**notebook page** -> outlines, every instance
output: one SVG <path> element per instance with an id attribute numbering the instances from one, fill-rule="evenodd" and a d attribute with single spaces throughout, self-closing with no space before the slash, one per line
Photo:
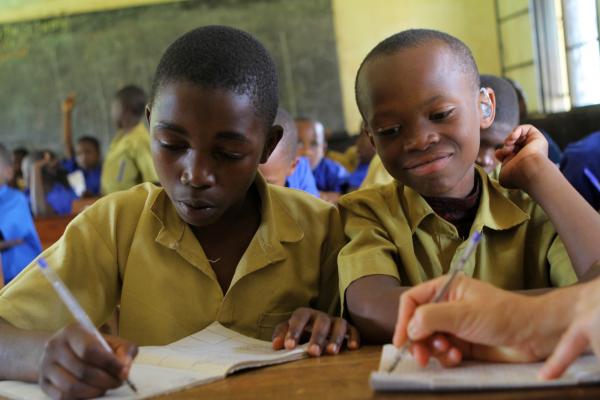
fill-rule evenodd
<path id="1" fill-rule="evenodd" d="M 377 390 L 405 390 L 409 391 L 418 390 L 430 391 L 441 390 L 476 390 L 507 389 L 574 385 L 583 383 L 600 382 L 600 365 L 594 355 L 582 356 L 560 379 L 549 381 L 538 380 L 537 374 L 543 363 L 512 364 L 500 363 L 465 362 L 461 366 L 453 368 L 444 368 L 433 359 L 426 368 L 422 368 L 410 357 L 403 359 L 394 372 L 388 374 L 387 369 L 391 364 L 396 350 L 392 345 L 386 345 L 383 350 L 379 370 L 371 374 L 371 386 Z"/>
<path id="2" fill-rule="evenodd" d="M 289 351 L 273 351 L 270 342 L 260 340 L 248 337 L 223 327 L 220 323 L 215 322 L 201 331 L 166 346 L 155 347 L 149 346 L 142 349 L 136 360 L 137 363 L 177 368 L 205 373 L 218 373 L 224 376 L 242 368 L 256 367 L 294 360 L 304 357 L 306 353 L 305 346 Z"/>

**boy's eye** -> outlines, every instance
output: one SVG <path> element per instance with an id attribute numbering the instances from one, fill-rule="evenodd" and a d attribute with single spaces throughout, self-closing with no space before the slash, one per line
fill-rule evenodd
<path id="1" fill-rule="evenodd" d="M 454 109 L 450 109 L 442 112 L 438 112 L 431 114 L 430 119 L 432 121 L 441 121 L 447 118 L 453 113 Z"/>
<path id="2" fill-rule="evenodd" d="M 379 136 L 382 137 L 387 137 L 394 136 L 400 134 L 402 127 L 403 126 L 397 125 L 396 126 L 377 129 L 375 133 Z"/>
<path id="3" fill-rule="evenodd" d="M 228 160 L 240 160 L 245 157 L 244 156 L 243 154 L 234 152 L 224 151 L 218 151 L 217 154 L 218 157 L 221 157 Z"/>
<path id="4" fill-rule="evenodd" d="M 178 151 L 185 150 L 188 146 L 184 144 L 179 143 L 175 143 L 163 141 L 159 141 L 160 146 L 170 151 Z"/>

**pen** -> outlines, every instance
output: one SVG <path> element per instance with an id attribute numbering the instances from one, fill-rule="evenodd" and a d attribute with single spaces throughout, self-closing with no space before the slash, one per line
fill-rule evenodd
<path id="1" fill-rule="evenodd" d="M 597 177 L 593 174 L 591 170 L 587 168 L 584 168 L 583 171 L 584 174 L 589 180 L 596 189 L 599 193 L 600 191 L 600 183 Z"/>
<path id="2" fill-rule="evenodd" d="M 113 354 L 113 352 L 109 345 L 72 294 L 59 277 L 48 265 L 45 259 L 41 257 L 36 261 L 42 272 L 55 290 L 58 295 L 67 307 L 75 319 L 90 333 L 97 339 L 105 350 Z M 128 379 L 125 379 L 126 383 L 133 391 L 137 393 L 137 389 L 133 383 Z"/>
<path id="3" fill-rule="evenodd" d="M 436 294 L 431 303 L 437 303 L 441 301 L 448 291 L 453 281 L 459 273 L 463 271 L 467 261 L 476 248 L 480 241 L 481 237 L 481 233 L 476 231 L 475 230 L 469 239 L 468 243 L 461 256 L 455 268 L 452 268 L 446 281 L 442 287 Z M 387 372 L 390 373 L 395 369 L 400 361 L 405 355 L 413 341 L 409 339 L 400 349 L 396 351 L 394 360 Z"/>

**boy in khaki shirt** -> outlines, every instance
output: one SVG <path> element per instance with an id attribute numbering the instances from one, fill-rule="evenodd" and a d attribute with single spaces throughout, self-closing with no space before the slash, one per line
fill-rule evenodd
<path id="1" fill-rule="evenodd" d="M 128 375 L 138 344 L 166 344 L 206 327 L 215 320 L 250 336 L 272 340 L 273 349 L 296 347 L 305 331 L 311 332 L 307 351 L 313 356 L 338 353 L 347 334 L 351 349 L 359 346 L 358 332 L 342 319 L 331 316 L 339 306 L 336 257 L 345 240 L 336 208 L 307 194 L 268 185 L 257 172 L 258 164 L 265 162 L 282 136 L 281 126 L 273 125 L 278 105 L 278 85 L 275 65 L 265 48 L 246 32 L 223 26 L 207 26 L 188 32 L 169 46 L 157 67 L 150 106 L 145 110 L 152 138 L 152 153 L 162 189 L 148 183 L 103 198 L 77 217 L 69 226 L 62 239 L 43 254 L 97 325 L 103 324 L 120 303 L 119 337 L 105 336 L 115 354 L 104 351 L 96 339 L 78 324 L 60 328 L 73 322 L 64 306 L 33 264 L 0 292 L 0 379 L 38 381 L 45 392 L 54 398 L 94 398 L 121 384 Z"/>
<path id="2" fill-rule="evenodd" d="M 367 56 L 359 70 L 356 82 L 357 103 L 367 126 L 369 134 L 386 169 L 396 179 L 393 183 L 356 192 L 341 198 L 339 205 L 346 235 L 351 241 L 341 250 L 338 260 L 342 304 L 366 340 L 377 342 L 391 341 L 399 298 L 406 288 L 444 274 L 459 257 L 466 244 L 466 238 L 475 230 L 482 232 L 483 238 L 476 253 L 467 263 L 465 273 L 510 290 L 538 289 L 572 284 L 587 271 L 591 263 L 565 251 L 565 247 L 545 212 L 552 207 L 552 196 L 539 195 L 535 160 L 546 159 L 547 146 L 536 144 L 523 147 L 516 156 L 505 157 L 500 179 L 504 186 L 525 189 L 531 197 L 519 190 L 506 189 L 490 179 L 475 163 L 479 149 L 480 131 L 489 127 L 494 119 L 494 99 L 485 88 L 480 88 L 477 67 L 468 48 L 456 38 L 440 32 L 428 30 L 408 30 L 392 36 L 375 47 Z M 526 142 L 518 135 L 518 142 L 505 147 L 516 152 Z M 519 127 L 524 136 L 533 131 L 534 127 Z M 568 255 L 573 259 L 574 270 Z"/>

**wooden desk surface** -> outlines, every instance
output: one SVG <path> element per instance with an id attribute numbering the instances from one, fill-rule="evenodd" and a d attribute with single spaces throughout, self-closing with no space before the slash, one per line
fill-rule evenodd
<path id="1" fill-rule="evenodd" d="M 184 399 L 282 399 L 286 400 L 299 399 L 315 399 L 319 400 L 334 399 L 418 399 L 425 400 L 442 398 L 447 399 L 484 399 L 489 400 L 522 399 L 530 400 L 565 399 L 600 399 L 600 386 L 561 388 L 538 390 L 525 390 L 485 392 L 464 392 L 427 394 L 419 393 L 376 393 L 370 389 L 368 381 L 370 372 L 378 366 L 381 348 L 377 346 L 367 346 L 357 351 L 344 353 L 334 357 L 322 357 L 318 359 L 306 359 L 286 364 L 248 371 L 233 375 L 224 380 L 164 396 L 158 398 L 163 400 Z"/>

